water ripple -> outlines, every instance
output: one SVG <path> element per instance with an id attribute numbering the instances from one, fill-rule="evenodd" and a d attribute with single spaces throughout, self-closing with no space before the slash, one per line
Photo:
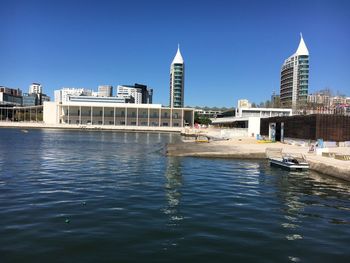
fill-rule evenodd
<path id="1" fill-rule="evenodd" d="M 263 161 L 255 161 L 165 157 L 163 153 L 165 143 L 178 140 L 179 136 L 168 134 L 101 132 L 49 130 L 31 130 L 25 135 L 15 129 L 0 129 L 0 240 L 1 262 L 25 262 L 82 261 L 133 262 L 137 261 L 162 262 L 194 261 L 207 262 L 327 262 L 331 261 L 344 262 L 349 258 L 348 245 L 350 241 L 350 184 L 311 172 L 293 173 L 270 167 Z"/>

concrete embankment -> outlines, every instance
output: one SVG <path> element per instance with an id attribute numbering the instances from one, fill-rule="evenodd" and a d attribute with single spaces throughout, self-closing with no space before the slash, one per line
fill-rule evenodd
<path id="1" fill-rule="evenodd" d="M 350 161 L 337 160 L 333 158 L 325 157 L 312 153 L 308 153 L 308 147 L 278 143 L 273 143 L 259 144 L 256 140 L 244 138 L 246 139 L 237 139 L 226 141 L 204 143 L 188 142 L 173 144 L 169 144 L 167 148 L 167 156 L 181 156 L 204 157 L 222 158 L 243 159 L 266 159 L 266 149 L 271 148 L 282 149 L 282 152 L 289 153 L 304 154 L 307 160 L 310 165 L 310 169 L 323 174 L 345 180 L 350 181 Z M 336 150 L 340 153 L 346 154 L 350 151 L 349 147 L 345 148 L 339 148 Z"/>
<path id="2" fill-rule="evenodd" d="M 337 160 L 332 158 L 319 156 L 309 154 L 307 155 L 306 156 L 307 160 L 310 166 L 310 169 L 318 172 L 324 174 L 341 179 L 348 181 L 350 181 L 350 161 Z"/>
<path id="3" fill-rule="evenodd" d="M 259 149 L 252 149 L 247 147 L 243 147 L 232 145 L 227 145 L 215 143 L 203 143 L 188 142 L 184 143 L 170 144 L 167 147 L 167 156 L 183 156 L 206 157 L 212 157 L 244 159 L 261 159 L 266 158 L 265 150 Z"/>

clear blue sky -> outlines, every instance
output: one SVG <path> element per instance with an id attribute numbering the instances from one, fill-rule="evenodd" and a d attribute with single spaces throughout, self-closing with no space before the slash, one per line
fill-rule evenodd
<path id="1" fill-rule="evenodd" d="M 154 102 L 167 105 L 169 100 L 169 68 L 179 42 L 186 66 L 185 93 L 185 105 L 236 107 L 237 99 L 244 98 L 257 103 L 269 99 L 273 90 L 279 92 L 280 67 L 285 59 L 296 51 L 299 41 L 299 32 L 302 32 L 310 53 L 310 79 L 309 94 L 325 87 L 350 95 L 350 1 L 345 0 L 315 1 L 269 1 L 265 0 L 227 1 L 180 1 L 140 1 L 133 0 L 107 1 L 63 1 L 0 0 L 0 85 L 21 89 L 27 92 L 29 84 L 36 82 L 42 83 L 47 94 L 53 97 L 53 91 L 62 87 L 83 87 L 94 89 L 100 84 L 109 84 L 115 86 L 122 84 L 145 83 L 154 89 Z"/>

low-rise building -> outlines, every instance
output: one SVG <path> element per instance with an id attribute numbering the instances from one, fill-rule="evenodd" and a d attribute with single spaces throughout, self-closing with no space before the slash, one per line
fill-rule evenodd
<path id="1" fill-rule="evenodd" d="M 278 116 L 292 116 L 292 109 L 272 108 L 237 108 L 236 111 L 235 116 L 230 117 L 216 118 L 211 119 L 212 125 L 222 127 L 239 128 L 243 128 L 247 129 L 247 133 L 250 137 L 260 133 L 260 118 L 266 118 Z"/>
<path id="2" fill-rule="evenodd" d="M 99 101 L 73 101 L 71 100 L 60 103 L 56 102 L 44 102 L 44 122 L 48 124 L 60 124 L 83 125 L 103 125 L 118 126 L 121 128 L 126 126 L 147 127 L 170 127 L 179 129 L 187 125 L 193 126 L 194 118 L 194 109 L 190 108 L 167 108 L 163 107 L 159 104 L 134 104 Z"/>
<path id="3" fill-rule="evenodd" d="M 22 104 L 22 91 L 19 89 L 14 89 L 2 86 L 0 86 L 0 105 L 13 106 L 21 106 Z"/>
<path id="4" fill-rule="evenodd" d="M 218 115 L 222 113 L 222 111 L 220 110 L 208 110 L 200 109 L 196 109 L 195 112 L 199 117 L 203 117 L 214 118 L 218 116 Z"/>
<path id="5" fill-rule="evenodd" d="M 88 89 L 82 88 L 62 88 L 62 89 L 54 91 L 55 102 L 62 103 L 67 102 L 69 101 L 71 96 L 92 96 L 92 91 Z"/>
<path id="6" fill-rule="evenodd" d="M 33 94 L 25 93 L 24 92 L 22 99 L 22 106 L 26 107 L 30 106 L 34 106 L 38 105 L 38 101 L 37 94 L 31 93 Z"/>
<path id="7" fill-rule="evenodd" d="M 242 100 L 238 100 L 238 104 L 237 107 L 240 108 L 251 108 L 251 103 L 248 103 L 250 102 L 246 99 L 240 99 Z"/>

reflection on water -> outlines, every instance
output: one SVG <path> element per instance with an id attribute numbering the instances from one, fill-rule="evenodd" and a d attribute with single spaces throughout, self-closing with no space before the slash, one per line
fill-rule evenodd
<path id="1" fill-rule="evenodd" d="M 183 218 L 180 214 L 179 210 L 179 206 L 181 198 L 182 177 L 181 170 L 181 159 L 176 157 L 171 157 L 167 159 L 166 173 L 165 174 L 166 179 L 164 189 L 165 187 L 166 197 L 168 202 L 167 206 L 164 210 L 164 213 L 168 215 L 172 225 L 176 225 L 179 221 L 183 219 Z"/>
<path id="2" fill-rule="evenodd" d="M 268 166 L 266 161 L 247 160 L 184 158 L 167 157 L 163 155 L 165 143 L 179 141 L 179 135 L 164 133 L 134 133 L 91 131 L 31 130 L 27 134 L 15 129 L 0 129 L 0 240 L 1 262 L 42 262 L 51 262 L 55 260 L 81 262 L 100 262 L 102 258 L 112 262 L 188 262 L 347 262 L 350 256 L 350 184 L 311 172 L 294 173 Z"/>

